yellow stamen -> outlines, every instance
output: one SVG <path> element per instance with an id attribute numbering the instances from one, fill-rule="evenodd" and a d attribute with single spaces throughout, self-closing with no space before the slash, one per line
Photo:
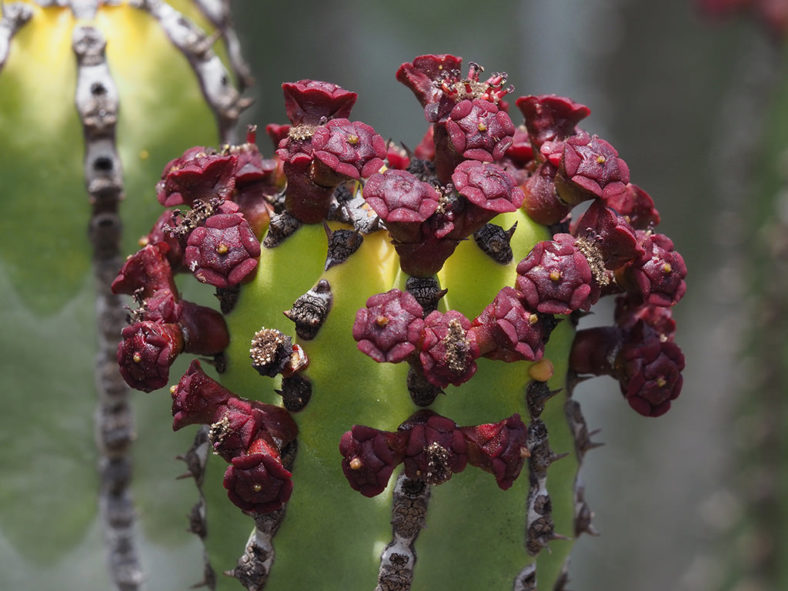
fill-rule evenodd
<path id="1" fill-rule="evenodd" d="M 139 352 L 135 352 L 133 355 L 132 359 L 134 363 L 139 363 L 142 361 L 142 357 Z"/>
<path id="2" fill-rule="evenodd" d="M 606 161 L 606 159 L 604 156 L 600 155 L 596 158 L 596 162 L 601 165 L 602 163 L 603 165 Z"/>
<path id="3" fill-rule="evenodd" d="M 227 254 L 229 252 L 229 248 L 226 244 L 222 243 L 219 243 L 216 248 L 216 252 L 221 255 Z"/>
<path id="4" fill-rule="evenodd" d="M 549 278 L 554 282 L 558 282 L 561 278 L 561 274 L 559 270 L 551 270 L 549 274 Z"/>
<path id="5" fill-rule="evenodd" d="M 672 271 L 672 267 L 669 262 L 668 264 L 667 262 L 663 264 L 662 269 L 664 274 L 670 274 Z"/>
<path id="6" fill-rule="evenodd" d="M 352 470 L 358 470 L 362 468 L 363 464 L 361 460 L 357 457 L 355 457 L 350 461 L 349 465 Z"/>
<path id="7" fill-rule="evenodd" d="M 354 146 L 358 144 L 360 140 L 358 136 L 354 134 L 352 134 L 347 137 L 347 143 Z"/>

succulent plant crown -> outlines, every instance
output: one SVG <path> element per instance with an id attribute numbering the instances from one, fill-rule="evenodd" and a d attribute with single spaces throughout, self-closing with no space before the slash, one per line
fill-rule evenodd
<path id="1" fill-rule="evenodd" d="M 272 158 L 262 157 L 251 128 L 244 144 L 214 149 L 195 147 L 167 164 L 155 192 L 165 211 L 113 283 L 113 290 L 136 298 L 116 356 L 130 386 L 148 392 L 170 384 L 169 367 L 181 352 L 208 357 L 218 375 L 211 378 L 196 359 L 171 391 L 174 429 L 201 424 L 210 449 L 226 463 L 222 483 L 231 502 L 255 520 L 255 531 L 232 574 L 247 588 L 306 588 L 320 580 L 321 566 L 343 564 L 379 589 L 456 588 L 457 563 L 470 556 L 467 540 L 512 530 L 476 556 L 482 564 L 468 581 L 493 588 L 563 588 L 568 539 L 592 528 L 577 467 L 592 444 L 572 388 L 577 376 L 607 374 L 617 379 L 626 402 L 642 416 L 664 415 L 681 391 L 684 357 L 675 342 L 671 307 L 684 296 L 686 267 L 670 239 L 654 229 L 661 219 L 649 194 L 630 182 L 629 167 L 610 143 L 577 127 L 590 109 L 563 97 L 525 95 L 514 101 L 524 120 L 516 126 L 505 98 L 512 90 L 502 72 L 485 77 L 476 63 L 464 75 L 460 57 L 424 54 L 399 67 L 395 77 L 413 91 L 430 126 L 413 152 L 384 140 L 370 125 L 349 119 L 357 95 L 328 82 L 305 80 L 282 85 L 289 124 L 266 127 L 276 149 Z M 183 271 L 216 288 L 222 312 L 182 300 L 173 278 Z M 615 326 L 574 331 L 578 318 L 607 294 L 616 297 Z M 205 481 L 205 460 L 194 447 L 190 469 L 200 487 Z M 450 512 L 459 508 L 465 513 L 459 531 Z M 299 570 L 298 552 L 317 566 Z M 582 202 L 591 202 L 580 216 L 571 211 Z M 388 502 L 371 505 L 364 497 L 385 497 Z M 316 511 L 322 524 L 308 522 Z M 466 477 L 466 466 L 481 469 Z"/>

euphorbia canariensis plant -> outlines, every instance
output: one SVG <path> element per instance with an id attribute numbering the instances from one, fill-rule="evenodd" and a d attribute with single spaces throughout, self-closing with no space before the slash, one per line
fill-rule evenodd
<path id="1" fill-rule="evenodd" d="M 282 85 L 289 124 L 267 127 L 276 149 L 269 159 L 260 154 L 253 127 L 242 145 L 192 148 L 165 166 L 156 194 L 167 209 L 113 283 L 113 290 L 136 298 L 116 356 L 128 384 L 146 392 L 170 383 L 174 430 L 201 424 L 193 448 L 184 456 L 201 492 L 190 526 L 206 543 L 205 583 L 235 589 L 239 583 L 214 574 L 218 568 L 249 589 L 285 590 L 302 589 L 468 589 L 563 590 L 571 541 L 593 528 L 579 472 L 585 453 L 594 446 L 572 387 L 584 376 L 607 375 L 617 379 L 623 399 L 637 414 L 653 418 L 666 412 L 680 393 L 684 358 L 675 341 L 671 309 L 685 294 L 685 263 L 670 239 L 656 230 L 660 217 L 649 194 L 630 182 L 630 169 L 610 143 L 578 127 L 590 109 L 569 99 L 550 95 L 523 96 L 509 102 L 506 77 L 449 55 L 423 55 L 399 67 L 395 77 L 415 93 L 429 127 L 414 151 L 385 141 L 370 125 L 351 119 L 356 94 L 325 81 L 303 80 Z M 174 284 L 176 273 L 186 273 L 215 288 L 223 314 L 185 301 Z M 614 325 L 577 330 L 578 320 L 604 296 L 616 297 Z M 186 352 L 199 355 L 179 381 L 168 374 L 173 359 Z"/>

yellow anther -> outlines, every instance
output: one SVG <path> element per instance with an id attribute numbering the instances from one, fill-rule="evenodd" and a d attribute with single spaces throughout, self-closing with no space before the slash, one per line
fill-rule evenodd
<path id="1" fill-rule="evenodd" d="M 477 126 L 478 131 L 483 132 L 487 131 L 487 127 L 483 122 L 479 122 Z"/>
<path id="2" fill-rule="evenodd" d="M 548 381 L 553 375 L 554 371 L 554 367 L 551 361 L 544 357 L 543 359 L 531 365 L 528 371 L 529 376 L 534 380 L 542 382 Z"/>
<path id="3" fill-rule="evenodd" d="M 667 262 L 663 264 L 662 269 L 662 270 L 664 274 L 670 274 L 672 271 L 672 267 L 669 262 L 668 264 Z"/>
<path id="4" fill-rule="evenodd" d="M 140 353 L 139 352 L 135 352 L 132 357 L 133 362 L 135 363 L 139 363 L 142 361 L 142 357 Z"/>
<path id="5" fill-rule="evenodd" d="M 560 281 L 561 277 L 561 272 L 558 270 L 553 269 L 555 270 L 550 271 L 549 276 L 550 280 L 554 282 Z"/>
<path id="6" fill-rule="evenodd" d="M 354 146 L 358 144 L 360 140 L 358 136 L 354 134 L 352 134 L 347 137 L 347 143 Z"/>
<path id="7" fill-rule="evenodd" d="M 228 253 L 229 251 L 229 247 L 224 243 L 219 243 L 216 248 L 217 255 L 218 254 L 223 255 Z"/>
<path id="8" fill-rule="evenodd" d="M 363 465 L 362 461 L 357 457 L 355 457 L 350 461 L 349 466 L 352 470 L 357 470 L 361 469 Z"/>
<path id="9" fill-rule="evenodd" d="M 606 158 L 602 155 L 600 155 L 596 158 L 596 162 L 601 165 L 602 163 L 603 165 L 606 161 Z"/>

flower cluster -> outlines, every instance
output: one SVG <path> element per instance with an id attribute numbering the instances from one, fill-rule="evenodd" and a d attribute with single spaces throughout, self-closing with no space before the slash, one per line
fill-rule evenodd
<path id="1" fill-rule="evenodd" d="M 306 80 L 282 85 L 289 124 L 267 126 L 276 156 L 263 159 L 251 128 L 244 144 L 216 150 L 194 147 L 166 165 L 156 195 L 167 208 L 113 283 L 114 292 L 131 295 L 138 301 L 117 352 L 123 376 L 132 387 L 148 391 L 167 385 L 170 364 L 181 351 L 218 357 L 230 341 L 221 313 L 180 299 L 172 275 L 186 271 L 217 289 L 223 313 L 232 309 L 239 288 L 259 273 L 261 255 L 271 253 L 305 224 L 324 224 L 329 242 L 325 270 L 352 257 L 369 233 L 386 231 L 408 278 L 406 287 L 372 295 L 357 313 L 351 330 L 359 350 L 377 362 L 409 363 L 407 387 L 415 404 L 428 407 L 445 387 L 462 385 L 475 375 L 479 357 L 508 362 L 540 362 L 552 330 L 560 320 L 575 319 L 606 295 L 618 295 L 614 327 L 578 331 L 569 366 L 578 374 L 607 374 L 619 380 L 624 397 L 637 412 L 651 417 L 664 413 L 680 391 L 684 358 L 675 343 L 671 309 L 685 293 L 686 266 L 668 237 L 654 230 L 661 219 L 649 194 L 630 182 L 629 167 L 610 143 L 577 127 L 590 112 L 586 106 L 558 96 L 524 96 L 513 101 L 524 117 L 520 125 L 510 117 L 505 73 L 481 77 L 482 67 L 472 63 L 463 77 L 460 57 L 428 54 L 400 66 L 396 78 L 411 89 L 423 108 L 430 128 L 413 152 L 386 142 L 368 124 L 348 119 L 357 95 L 328 82 Z M 293 492 L 287 457 L 297 431 L 290 413 L 300 412 L 312 398 L 311 382 L 302 372 L 311 363 L 307 351 L 335 305 L 331 282 L 322 278 L 283 312 L 296 336 L 269 326 L 255 332 L 250 351 L 252 366 L 263 376 L 281 376 L 283 409 L 240 398 L 210 379 L 195 361 L 172 392 L 175 430 L 190 424 L 210 424 L 213 449 L 230 464 L 223 480 L 232 501 L 247 512 L 264 513 L 279 509 Z M 518 414 L 496 423 L 459 428 L 452 420 L 423 409 L 391 433 L 357 424 L 341 438 L 342 469 L 351 486 L 369 497 L 382 492 L 399 463 L 407 477 L 438 485 L 470 464 L 492 473 L 501 488 L 511 487 L 527 456 L 526 429 Z M 471 237 L 495 264 L 511 265 L 510 280 L 473 319 L 455 310 L 437 309 L 444 293 L 435 276 L 460 243 Z M 491 223 L 497 215 L 520 211 L 551 230 L 553 238 L 537 243 L 520 261 L 514 261 L 511 241 L 517 224 L 506 230 Z M 531 376 L 553 372 L 547 360 Z M 572 216 L 573 207 L 587 202 L 583 215 Z"/>
<path id="2" fill-rule="evenodd" d="M 458 427 L 454 421 L 428 410 L 423 410 L 416 413 L 400 425 L 394 433 L 357 425 L 342 436 L 339 448 L 343 458 L 342 469 L 351 487 L 369 498 L 385 490 L 394 468 L 403 462 L 406 476 L 433 484 L 441 484 L 450 479 L 452 475 L 463 471 L 468 463 L 494 475 L 498 486 L 504 490 L 510 488 L 520 472 L 528 452 L 526 444 L 527 430 L 518 413 L 497 423 Z"/>
<path id="3" fill-rule="evenodd" d="M 194 361 L 177 385 L 171 388 L 174 431 L 191 424 L 211 424 L 210 441 L 214 452 L 230 464 L 224 474 L 224 486 L 232 502 L 243 510 L 252 513 L 268 513 L 281 508 L 290 497 L 293 487 L 289 470 L 282 464 L 282 451 L 295 440 L 298 430 L 288 411 L 280 407 L 247 400 L 237 397 L 204 373 L 198 361 Z"/>

